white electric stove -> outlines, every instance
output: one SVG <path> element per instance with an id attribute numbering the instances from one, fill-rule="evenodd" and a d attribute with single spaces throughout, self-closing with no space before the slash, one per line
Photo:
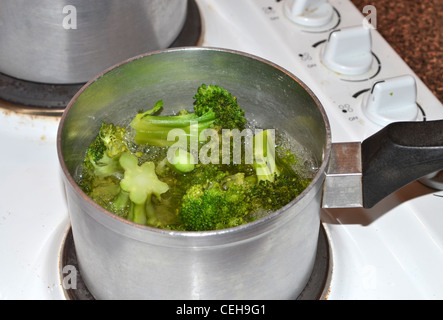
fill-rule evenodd
<path id="1" fill-rule="evenodd" d="M 250 53 L 272 61 L 293 73 L 309 86 L 324 105 L 331 123 L 333 142 L 361 141 L 382 128 L 384 124 L 377 115 L 377 105 L 366 108 L 367 97 L 374 83 L 379 82 L 388 91 L 402 90 L 411 91 L 408 87 L 399 90 L 391 79 L 413 79 L 418 94 L 413 109 L 394 111 L 388 115 L 391 119 L 397 115 L 401 117 L 413 115 L 416 121 L 443 119 L 443 105 L 403 61 L 357 9 L 348 0 L 331 0 L 317 8 L 312 9 L 325 1 L 258 0 L 196 0 L 201 17 L 202 33 L 198 45 L 233 49 Z M 357 209 L 331 209 L 322 211 L 322 226 L 325 232 L 330 254 L 326 282 L 321 291 L 321 299 L 443 299 L 443 192 L 426 186 L 419 182 L 414 182 L 384 200 L 371 210 Z M 69 220 L 56 148 L 56 138 L 59 116 L 16 111 L 13 104 L 0 101 L 0 148 L 2 155 L 0 197 L 0 299 L 68 299 L 63 283 L 64 276 L 72 275 L 72 270 L 60 270 L 61 253 L 69 227 Z M 339 72 L 325 66 L 326 55 L 339 64 L 350 65 L 351 71 Z M 356 71 L 366 62 L 361 51 L 366 45 L 370 46 L 370 65 Z M 329 42 L 337 41 L 338 46 L 326 48 Z"/>

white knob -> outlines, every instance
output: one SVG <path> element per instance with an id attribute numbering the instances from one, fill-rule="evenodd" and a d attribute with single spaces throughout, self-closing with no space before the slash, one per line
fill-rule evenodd
<path id="1" fill-rule="evenodd" d="M 359 27 L 351 27 L 333 31 L 329 36 L 329 38 L 324 48 L 321 59 L 324 65 L 335 72 L 346 75 L 358 75 L 363 74 L 370 70 L 373 61 L 372 48 L 372 40 L 369 28 Z"/>
<path id="2" fill-rule="evenodd" d="M 402 121 L 416 121 L 418 116 L 417 95 L 417 90 L 415 78 L 409 75 L 406 75 L 375 82 L 369 95 L 366 100 L 363 101 L 363 110 L 366 116 L 374 122 L 382 126 L 385 126 L 393 122 Z"/>
<path id="3" fill-rule="evenodd" d="M 314 27 L 319 27 L 325 25 L 332 20 L 333 14 L 333 7 L 329 4 L 327 0 L 290 0 L 286 2 L 285 8 L 285 12 L 288 18 L 298 24 L 303 26 Z"/>

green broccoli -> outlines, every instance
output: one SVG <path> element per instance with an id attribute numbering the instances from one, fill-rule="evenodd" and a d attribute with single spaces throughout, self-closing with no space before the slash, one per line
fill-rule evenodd
<path id="1" fill-rule="evenodd" d="M 115 198 L 120 192 L 121 189 L 119 185 L 119 180 L 114 176 L 109 176 L 107 177 L 102 177 L 100 178 L 96 177 L 89 182 L 90 189 L 88 192 L 89 197 L 97 203 L 106 209 L 110 209 L 109 204 L 113 202 Z M 115 211 L 114 213 L 120 216 L 126 217 L 126 214 L 122 211 L 118 211 L 120 212 Z"/>
<path id="2" fill-rule="evenodd" d="M 249 195 L 250 195 L 251 206 L 255 208 L 254 211 L 263 210 L 271 212 L 279 209 L 286 205 L 293 200 L 309 185 L 310 181 L 309 179 L 302 179 L 295 175 L 294 174 L 286 174 L 275 175 L 273 182 L 264 180 L 255 185 L 251 186 Z"/>
<path id="3" fill-rule="evenodd" d="M 213 124 L 220 129 L 236 129 L 243 130 L 246 126 L 247 123 L 244 110 L 240 108 L 237 102 L 237 98 L 230 93 L 225 89 L 216 85 L 206 85 L 204 84 L 198 88 L 197 93 L 194 97 L 194 110 L 197 115 L 200 116 L 213 112 L 215 115 Z"/>
<path id="4" fill-rule="evenodd" d="M 152 199 L 153 195 L 160 200 L 162 194 L 166 193 L 169 189 L 168 184 L 159 180 L 155 172 L 155 164 L 152 162 L 146 162 L 140 165 L 137 157 L 130 153 L 123 153 L 120 158 L 120 163 L 124 171 L 124 177 L 120 182 L 121 191 L 114 203 L 115 206 L 127 206 L 129 200 L 130 209 L 128 219 L 129 220 L 142 225 L 157 226 L 158 224 Z"/>
<path id="5" fill-rule="evenodd" d="M 109 157 L 114 158 L 128 151 L 128 142 L 126 136 L 126 129 L 122 127 L 112 124 L 102 123 L 98 136 L 105 146 L 106 148 L 106 153 Z"/>
<path id="6" fill-rule="evenodd" d="M 190 173 L 182 176 L 180 179 L 185 186 L 189 186 L 195 184 L 200 184 L 204 185 L 208 184 L 212 182 L 216 182 L 220 183 L 225 177 L 227 173 L 221 165 L 213 164 L 205 164 L 199 163 L 195 165 L 195 169 Z"/>
<path id="7" fill-rule="evenodd" d="M 199 140 L 201 131 L 210 128 L 219 129 L 238 129 L 243 130 L 246 124 L 246 120 L 244 116 L 244 112 L 237 103 L 237 99 L 225 89 L 215 85 L 206 86 L 204 84 L 198 88 L 197 93 L 194 97 L 194 114 L 183 110 L 180 114 L 171 116 L 159 116 L 154 115 L 160 110 L 163 105 L 163 101 L 158 101 L 152 110 L 137 115 L 131 123 L 131 127 L 134 129 L 135 133 L 134 139 L 137 144 L 146 144 L 154 146 L 167 147 L 173 145 L 176 141 L 168 141 L 168 136 L 172 129 L 182 129 L 188 139 Z"/>
<path id="8" fill-rule="evenodd" d="M 268 162 L 273 164 L 260 167 L 256 165 L 257 171 L 257 184 L 251 185 L 250 192 L 250 199 L 255 211 L 264 210 L 270 212 L 277 210 L 284 206 L 296 198 L 310 184 L 311 179 L 301 177 L 294 169 L 298 164 L 298 159 L 293 152 L 279 145 L 272 149 L 271 154 L 265 153 Z M 270 133 L 263 131 L 263 138 Z M 261 140 L 262 137 L 258 136 Z"/>
<path id="9" fill-rule="evenodd" d="M 178 215 L 186 231 L 202 231 L 228 228 L 238 226 L 260 217 L 264 214 L 275 211 L 286 205 L 297 197 L 310 183 L 310 179 L 301 179 L 294 173 L 275 174 L 273 181 L 267 180 L 260 180 L 254 175 L 247 176 L 243 173 L 219 175 L 217 179 L 210 178 L 191 185 L 182 199 Z"/>
<path id="10" fill-rule="evenodd" d="M 222 129 L 236 129 L 243 130 L 246 126 L 244 111 L 237 105 L 237 99 L 221 87 L 201 85 L 194 97 L 194 113 L 183 111 L 174 116 L 159 116 L 158 112 L 163 108 L 163 101 L 157 102 L 152 110 L 137 114 L 131 123 L 132 131 L 115 125 L 102 123 L 97 136 L 89 146 L 84 159 L 80 187 L 97 203 L 114 214 L 138 224 L 173 230 L 188 231 L 207 231 L 235 227 L 259 218 L 284 206 L 297 197 L 310 184 L 310 179 L 301 178 L 297 172 L 304 172 L 304 165 L 299 164 L 297 158 L 290 150 L 276 144 L 273 130 L 260 131 L 249 141 L 253 143 L 254 163 L 246 162 L 246 155 L 233 161 L 216 163 L 195 163 L 195 154 L 185 149 L 174 149 L 176 141 L 167 141 L 171 129 L 182 129 L 189 138 L 198 140 L 202 131 L 207 128 L 215 129 L 220 136 Z M 229 157 L 234 154 L 234 148 L 231 144 Z M 192 125 L 198 123 L 198 130 Z"/>
<path id="11" fill-rule="evenodd" d="M 119 163 L 120 154 L 129 151 L 128 143 L 126 137 L 126 130 L 121 127 L 103 122 L 95 139 L 91 143 L 87 149 L 83 164 L 82 178 L 80 183 L 83 190 L 88 193 L 92 192 L 93 188 L 93 180 L 99 178 L 105 178 L 111 176 L 121 176 L 122 172 L 122 169 Z"/>
<path id="12" fill-rule="evenodd" d="M 233 227 L 241 225 L 247 222 L 247 216 L 251 213 L 248 198 L 247 188 L 240 184 L 233 184 L 226 188 L 219 184 L 214 182 L 208 186 L 201 184 L 193 185 L 186 193 L 183 197 L 179 213 L 179 217 L 186 231 L 204 231 L 221 229 Z"/>

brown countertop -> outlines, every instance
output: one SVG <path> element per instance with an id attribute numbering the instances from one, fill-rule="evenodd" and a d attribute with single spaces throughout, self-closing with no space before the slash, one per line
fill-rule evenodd
<path id="1" fill-rule="evenodd" d="M 419 1 L 413 0 L 391 1 L 393 0 L 351 0 L 361 12 L 366 5 L 372 5 L 376 7 L 377 11 L 377 30 L 382 35 L 409 66 L 421 79 L 440 101 L 443 101 L 443 4 L 443 0 L 423 0 Z"/>

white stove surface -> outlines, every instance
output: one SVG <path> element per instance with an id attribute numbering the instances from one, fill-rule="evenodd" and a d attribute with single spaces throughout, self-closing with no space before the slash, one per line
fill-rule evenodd
<path id="1" fill-rule="evenodd" d="M 443 192 L 429 189 L 416 181 L 392 195 L 370 210 L 358 209 L 323 210 L 322 220 L 332 251 L 332 271 L 326 299 L 443 299 L 443 218 Z M 2 261 L 0 268 L 0 299 L 65 299 L 59 267 L 61 246 L 69 226 L 69 222 L 56 146 L 58 118 L 24 115 L 8 111 L 0 106 L 0 147 L 3 157 L 0 172 L 2 179 L 0 186 L 0 254 Z M 334 73 L 326 69 L 319 60 L 320 45 L 312 45 L 328 38 L 329 30 L 314 33 L 308 32 L 287 19 L 283 13 L 284 1 L 266 0 L 197 0 L 203 20 L 204 32 L 201 45 L 239 50 L 263 57 L 289 70 L 310 86 L 323 104 L 330 119 L 334 142 L 362 140 L 382 128 L 369 121 L 361 111 L 362 96 L 352 97 L 357 92 L 371 87 L 373 81 L 406 74 L 415 75 L 418 89 L 418 102 L 426 112 L 427 119 L 443 119 L 443 106 L 389 46 L 376 30 L 372 30 L 373 51 L 380 59 L 382 67 L 380 74 L 368 81 L 352 82 L 343 81 Z M 364 17 L 350 2 L 342 0 L 329 1 L 340 14 L 341 20 L 339 27 L 361 25 Z M 349 111 L 343 114 L 343 106 Z"/>
<path id="2" fill-rule="evenodd" d="M 33 117 L 0 110 L 0 146 L 3 157 L 0 172 L 2 179 L 0 190 L 2 197 L 0 208 L 0 254 L 2 258 L 0 277 L 0 299 L 64 299 L 59 273 L 59 254 L 65 233 L 69 225 L 69 221 L 61 177 L 61 171 L 57 156 L 56 139 L 58 124 L 58 118 Z"/>

